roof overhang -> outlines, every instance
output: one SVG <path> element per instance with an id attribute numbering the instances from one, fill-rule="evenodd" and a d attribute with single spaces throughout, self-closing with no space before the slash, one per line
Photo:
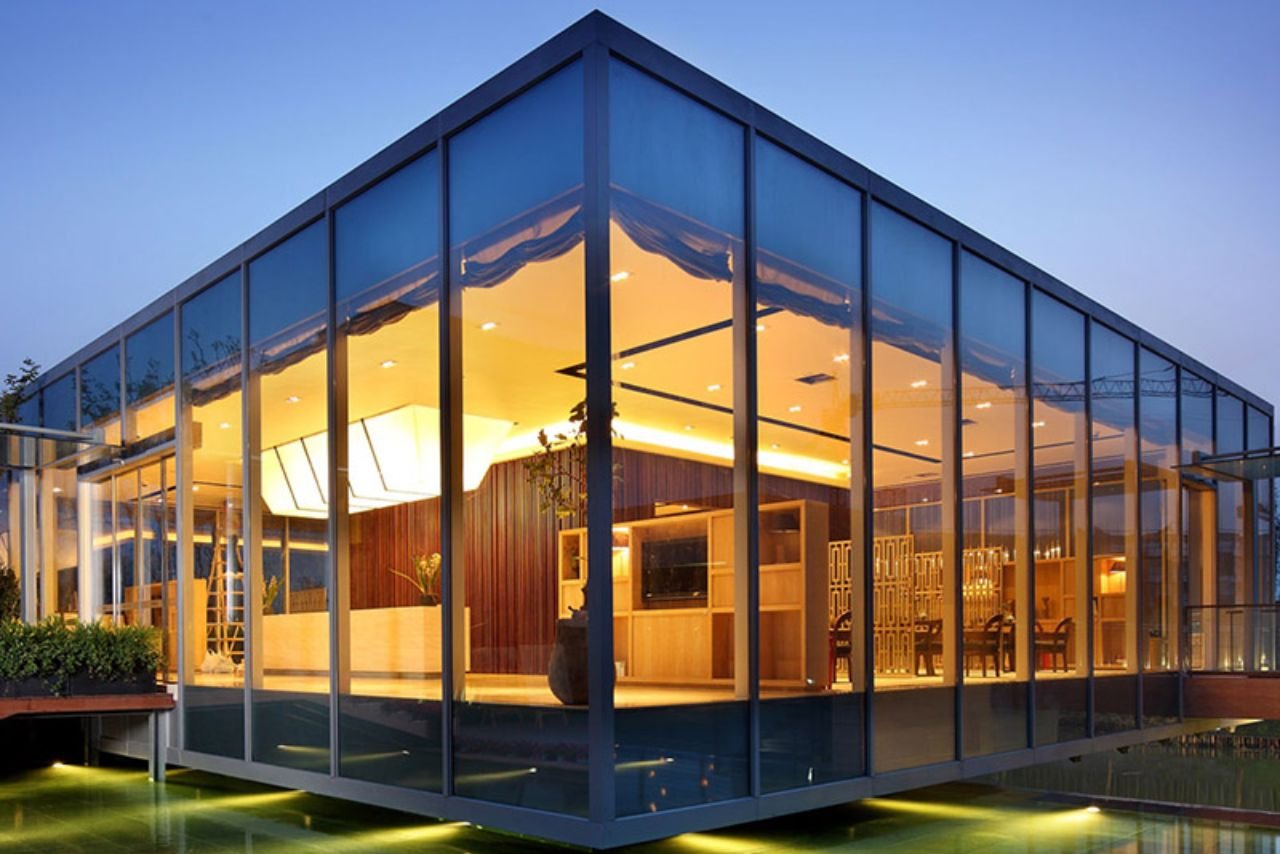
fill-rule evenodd
<path id="1" fill-rule="evenodd" d="M 1184 473 L 1211 479 L 1220 479 L 1236 481 L 1254 481 L 1280 478 L 1280 447 L 1265 449 L 1260 449 L 1231 454 L 1209 455 L 1193 454 L 1191 462 L 1177 467 Z"/>
<path id="2" fill-rule="evenodd" d="M 78 465 L 114 450 L 118 447 L 105 441 L 100 430 L 92 433 L 81 433 L 0 422 L 0 470 L 20 470 L 47 467 L 63 468 Z"/>

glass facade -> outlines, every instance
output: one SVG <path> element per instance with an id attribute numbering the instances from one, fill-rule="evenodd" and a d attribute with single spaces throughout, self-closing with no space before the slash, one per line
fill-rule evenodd
<path id="1" fill-rule="evenodd" d="M 21 570 L 33 611 L 156 627 L 181 698 L 173 740 L 182 760 L 304 786 L 484 817 L 539 815 L 564 830 L 625 817 L 633 826 L 674 827 L 706 804 L 733 813 L 754 795 L 812 806 L 887 772 L 1017 763 L 1042 744 L 1089 751 L 1088 738 L 1179 722 L 1180 666 L 1259 667 L 1265 645 L 1239 644 L 1241 624 L 1184 605 L 1234 606 L 1275 597 L 1272 485 L 1216 482 L 1178 467 L 1202 455 L 1271 446 L 1270 407 L 1221 379 L 1202 380 L 1184 359 L 918 203 L 712 88 L 653 74 L 616 55 L 576 51 L 377 158 L 142 318 L 42 382 L 20 413 L 49 428 L 101 430 L 122 462 L 65 462 L 28 473 L 0 473 L 0 562 Z"/>

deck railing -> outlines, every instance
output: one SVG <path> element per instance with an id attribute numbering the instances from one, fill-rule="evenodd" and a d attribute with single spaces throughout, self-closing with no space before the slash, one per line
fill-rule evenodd
<path id="1" fill-rule="evenodd" d="M 1267 672 L 1277 670 L 1278 638 L 1277 628 L 1280 624 L 1280 604 L 1257 604 L 1253 605 L 1211 605 L 1186 607 L 1187 642 L 1184 647 L 1184 669 L 1193 672 Z"/>

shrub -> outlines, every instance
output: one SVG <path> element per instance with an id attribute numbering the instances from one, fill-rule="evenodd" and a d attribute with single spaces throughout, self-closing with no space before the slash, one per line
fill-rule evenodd
<path id="1" fill-rule="evenodd" d="M 100 681 L 123 681 L 144 673 L 154 673 L 161 665 L 158 630 L 147 627 L 72 622 L 64 623 L 56 616 L 37 624 L 28 624 L 13 620 L 0 621 L 0 682 L 41 679 L 53 694 L 65 694 L 70 677 L 83 674 Z"/>

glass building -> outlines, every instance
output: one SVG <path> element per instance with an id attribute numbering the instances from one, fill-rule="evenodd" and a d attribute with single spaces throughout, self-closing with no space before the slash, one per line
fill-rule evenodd
<path id="1" fill-rule="evenodd" d="M 177 706 L 164 729 L 167 762 L 586 845 L 615 846 L 1170 736 L 1217 723 L 1183 715 L 1182 669 L 1210 659 L 1232 670 L 1238 645 L 1187 625 L 1187 608 L 1275 601 L 1271 488 L 1186 474 L 1197 456 L 1272 447 L 1273 406 L 599 13 L 594 12 L 48 372 L 19 410 L 26 426 L 92 435 L 109 453 L 49 442 L 28 465 L 1 473 L 0 544 L 22 577 L 26 618 L 60 615 L 156 626 Z"/>

